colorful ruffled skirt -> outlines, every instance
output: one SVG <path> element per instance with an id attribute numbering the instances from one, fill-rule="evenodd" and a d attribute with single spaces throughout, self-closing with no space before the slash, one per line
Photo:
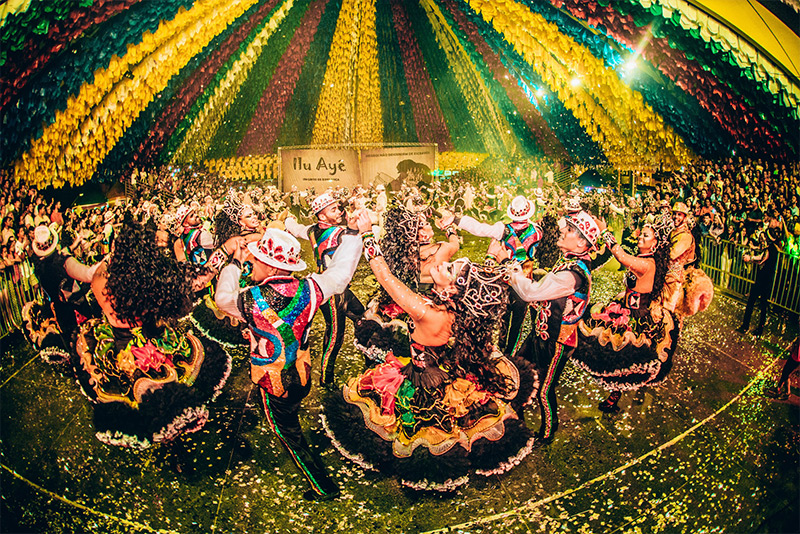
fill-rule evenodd
<path id="1" fill-rule="evenodd" d="M 662 382 L 670 371 L 679 333 L 678 326 L 671 313 L 657 304 L 652 304 L 648 309 L 636 314 L 616 300 L 604 306 L 599 304 L 592 306 L 588 317 L 580 321 L 578 328 L 579 341 L 572 357 L 577 366 L 588 372 L 601 386 L 612 390 L 630 390 Z"/>
<path id="2" fill-rule="evenodd" d="M 487 475 L 505 472 L 517 465 L 532 449 L 533 435 L 516 414 L 531 399 L 535 385 L 535 373 L 529 363 L 519 360 L 514 362 L 501 356 L 492 363 L 510 386 L 508 394 L 501 396 L 486 391 L 474 375 L 462 373 L 460 378 L 437 366 L 417 374 L 407 372 L 412 364 L 405 358 L 399 359 L 390 352 L 384 362 L 349 380 L 342 391 L 329 394 L 325 399 L 324 425 L 335 446 L 344 456 L 365 468 L 400 477 L 401 483 L 412 488 L 447 491 L 467 482 L 471 473 Z"/>
<path id="3" fill-rule="evenodd" d="M 97 437 L 104 443 L 141 449 L 157 443 L 169 442 L 181 434 L 198 431 L 208 419 L 208 405 L 220 392 L 230 373 L 232 360 L 218 344 L 209 340 L 201 340 L 190 333 L 182 334 L 166 325 L 158 338 L 145 338 L 141 328 L 117 329 L 99 318 L 84 323 L 78 335 L 73 363 L 80 387 L 93 404 L 93 419 Z"/>

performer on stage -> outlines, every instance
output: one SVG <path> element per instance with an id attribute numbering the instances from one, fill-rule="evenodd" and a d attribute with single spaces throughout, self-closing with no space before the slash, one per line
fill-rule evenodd
<path id="1" fill-rule="evenodd" d="M 374 236 L 365 234 L 365 256 L 380 285 L 409 318 L 410 358 L 401 358 L 389 351 L 383 363 L 349 380 L 340 397 L 332 394 L 326 405 L 326 423 L 337 447 L 347 457 L 365 467 L 400 476 L 402 484 L 421 489 L 450 489 L 467 481 L 468 473 L 476 470 L 483 474 L 500 473 L 509 469 L 530 452 L 533 442 L 528 430 L 517 417 L 517 411 L 530 397 L 534 386 L 531 367 L 522 362 L 522 370 L 494 348 L 493 338 L 508 297 L 504 270 L 484 268 L 465 259 L 440 264 L 429 271 L 434 285 L 432 299 L 419 294 L 393 274 Z"/>
<path id="2" fill-rule="evenodd" d="M 503 255 L 521 263 L 530 262 L 535 256 L 537 246 L 543 235 L 541 227 L 531 220 L 536 210 L 535 204 L 524 196 L 518 195 L 512 199 L 505 212 L 511 222 L 507 223 L 500 221 L 493 224 L 482 223 L 469 216 L 458 217 L 446 211 L 442 218 L 442 226 L 447 227 L 452 224 L 478 237 L 489 237 L 502 243 L 509 253 Z M 518 343 L 528 309 L 527 304 L 512 293 L 509 309 L 508 327 L 501 338 L 500 345 L 508 354 L 513 353 Z M 526 272 L 532 272 L 532 266 L 523 266 Z"/>
<path id="3" fill-rule="evenodd" d="M 627 254 L 601 221 L 602 238 L 613 255 L 626 268 L 624 292 L 606 305 L 597 304 L 592 307 L 588 316 L 580 321 L 578 345 L 572 356 L 577 365 L 587 371 L 602 385 L 612 390 L 607 399 L 600 403 L 599 410 L 606 412 L 616 412 L 623 391 L 659 383 L 664 380 L 672 366 L 672 358 L 678 342 L 678 326 L 671 312 L 661 307 L 660 300 L 668 267 L 670 251 L 670 238 L 673 228 L 672 217 L 668 214 L 646 221 L 639 233 L 637 256 Z"/>
<path id="4" fill-rule="evenodd" d="M 301 402 L 310 392 L 311 357 L 307 339 L 315 312 L 330 298 L 345 291 L 360 259 L 362 241 L 358 234 L 344 233 L 324 270 L 301 279 L 293 277 L 292 273 L 306 270 L 306 264 L 300 257 L 300 243 L 286 231 L 268 228 L 261 239 L 234 251 L 234 261 L 221 271 L 216 292 L 216 302 L 220 309 L 246 323 L 250 333 L 251 357 L 251 380 L 259 386 L 268 422 L 312 487 L 302 496 L 309 500 L 328 500 L 336 497 L 340 490 L 328 475 L 318 456 L 311 451 L 303 435 L 298 416 Z M 253 258 L 252 287 L 240 288 L 241 265 L 249 256 Z M 372 228 L 367 217 L 359 219 L 359 230 L 366 231 Z"/>
<path id="5" fill-rule="evenodd" d="M 558 411 L 556 388 L 566 362 L 578 343 L 577 326 L 588 306 L 592 281 L 590 252 L 595 249 L 600 230 L 595 220 L 587 212 L 581 211 L 566 217 L 559 223 L 560 232 L 557 244 L 563 254 L 553 269 L 538 282 L 531 281 L 518 266 L 511 275 L 509 283 L 517 294 L 532 307 L 533 328 L 518 353 L 536 365 L 540 373 L 538 397 L 541 414 L 541 424 L 537 435 L 540 446 L 551 442 L 558 427 Z M 502 247 L 494 245 L 493 249 L 501 260 Z"/>
<path id="6" fill-rule="evenodd" d="M 347 226 L 342 226 L 344 212 L 342 210 L 339 200 L 331 194 L 326 192 L 315 198 L 311 205 L 311 210 L 318 219 L 317 223 L 305 226 L 299 224 L 291 214 L 285 220 L 286 230 L 296 238 L 311 240 L 318 273 L 324 272 L 328 267 L 334 254 L 342 242 L 344 236 L 357 234 L 357 229 Z M 348 287 L 342 292 L 337 293 L 324 303 L 321 310 L 326 324 L 323 340 L 323 348 L 321 362 L 321 385 L 334 385 L 334 371 L 336 358 L 342 346 L 345 329 L 345 318 L 348 317 L 356 323 L 364 312 L 364 306 Z"/>
<path id="7" fill-rule="evenodd" d="M 677 202 L 672 209 L 672 215 L 675 227 L 671 235 L 670 265 L 666 275 L 664 290 L 662 296 L 662 306 L 673 313 L 682 295 L 682 290 L 686 275 L 686 267 L 695 261 L 695 240 L 688 225 L 687 217 L 690 209 L 682 202 Z"/>
<path id="8" fill-rule="evenodd" d="M 144 449 L 155 443 L 170 442 L 182 433 L 198 431 L 208 419 L 207 404 L 218 395 L 230 372 L 230 359 L 216 343 L 181 332 L 168 322 L 186 316 L 191 306 L 191 286 L 181 266 L 172 258 L 161 253 L 155 243 L 154 231 L 135 222 L 127 214 L 124 226 L 114 243 L 114 249 L 108 260 L 102 262 L 91 280 L 92 291 L 103 312 L 103 318 L 90 320 L 80 328 L 73 364 L 81 387 L 94 406 L 94 423 L 98 439 L 108 444 Z"/>

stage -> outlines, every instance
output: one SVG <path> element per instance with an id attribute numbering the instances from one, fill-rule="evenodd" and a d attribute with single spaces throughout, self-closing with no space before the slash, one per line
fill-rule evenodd
<path id="1" fill-rule="evenodd" d="M 685 321 L 671 374 L 664 386 L 624 395 L 618 415 L 603 415 L 595 406 L 607 394 L 569 362 L 558 389 L 561 425 L 554 443 L 531 453 L 512 472 L 499 476 L 473 476 L 467 485 L 450 494 L 422 493 L 404 488 L 393 478 L 363 470 L 338 455 L 321 428 L 317 365 L 302 422 L 308 439 L 320 452 L 343 491 L 336 501 L 309 504 L 300 498 L 307 484 L 268 427 L 243 354 L 234 356 L 232 373 L 220 397 L 209 406 L 211 418 L 202 430 L 181 439 L 179 448 L 157 447 L 139 451 L 110 447 L 95 439 L 89 404 L 66 367 L 44 363 L 18 333 L 3 339 L 0 395 L 2 402 L 2 532 L 180 532 L 496 532 L 795 532 L 800 530 L 798 504 L 798 463 L 800 444 L 800 418 L 796 385 L 788 402 L 776 402 L 762 395 L 780 370 L 786 350 L 797 333 L 794 320 L 772 310 L 763 338 L 737 334 L 744 304 L 718 294 L 707 311 Z M 350 322 L 337 366 L 337 383 L 362 370 L 363 358 L 353 347 Z M 621 288 L 621 274 L 614 263 L 595 273 L 594 300 L 602 301 Z M 353 282 L 354 291 L 366 302 L 371 273 L 362 263 Z M 318 316 L 312 335 L 312 348 L 321 344 L 323 320 Z M 540 415 L 536 407 L 527 410 L 526 424 L 537 429 Z"/>

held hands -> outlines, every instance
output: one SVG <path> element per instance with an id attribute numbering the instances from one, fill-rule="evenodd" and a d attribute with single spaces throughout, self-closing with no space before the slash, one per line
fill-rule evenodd
<path id="1" fill-rule="evenodd" d="M 453 224 L 455 216 L 451 211 L 444 209 L 439 210 L 442 214 L 441 218 L 436 221 L 436 225 L 438 228 L 443 230 L 449 226 Z"/>
<path id="2" fill-rule="evenodd" d="M 367 217 L 368 220 L 370 218 L 365 209 L 361 208 L 353 211 L 353 212 L 346 212 L 347 224 L 348 228 L 359 231 L 359 233 L 363 233 L 358 224 L 359 219 L 362 215 Z M 371 222 L 370 227 L 371 229 Z"/>
<path id="3" fill-rule="evenodd" d="M 352 227 L 353 223 L 361 235 L 372 230 L 372 223 L 371 218 L 368 213 L 365 209 L 361 209 L 356 212 L 353 218 L 352 225 L 350 219 L 347 224 Z"/>
<path id="4" fill-rule="evenodd" d="M 499 241 L 493 238 L 487 250 L 487 256 L 492 257 L 499 263 L 505 260 L 510 258 L 510 251 Z"/>

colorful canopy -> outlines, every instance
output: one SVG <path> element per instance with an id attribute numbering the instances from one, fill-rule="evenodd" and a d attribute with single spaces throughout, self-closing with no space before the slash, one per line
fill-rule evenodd
<path id="1" fill-rule="evenodd" d="M 541 155 L 587 166 L 609 164 L 619 169 L 672 169 L 699 157 L 743 156 L 796 160 L 800 133 L 798 63 L 800 38 L 766 8 L 750 0 L 12 0 L 0 4 L 0 112 L 3 134 L 0 138 L 0 164 L 21 181 L 39 186 L 73 184 L 120 177 L 134 168 L 249 155 L 274 154 L 278 146 L 314 144 L 436 142 L 440 152 Z"/>

